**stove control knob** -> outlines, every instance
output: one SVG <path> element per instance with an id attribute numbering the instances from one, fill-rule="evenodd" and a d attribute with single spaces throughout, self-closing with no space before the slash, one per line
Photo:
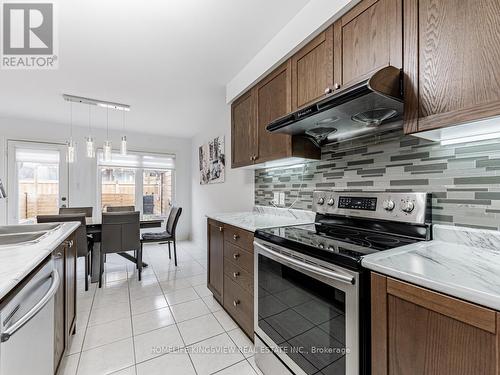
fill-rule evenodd
<path id="1" fill-rule="evenodd" d="M 333 206 L 335 202 L 333 198 L 330 198 L 327 203 L 329 206 Z"/>
<path id="2" fill-rule="evenodd" d="M 403 212 L 410 213 L 414 210 L 414 203 L 410 201 L 404 201 L 401 206 L 401 209 Z"/>
<path id="3" fill-rule="evenodd" d="M 383 205 L 384 210 L 388 211 L 392 211 L 395 207 L 395 205 L 394 201 L 390 200 L 385 200 L 382 205 Z"/>
<path id="4" fill-rule="evenodd" d="M 318 205 L 322 205 L 326 202 L 325 201 L 324 197 L 320 197 L 317 202 Z"/>

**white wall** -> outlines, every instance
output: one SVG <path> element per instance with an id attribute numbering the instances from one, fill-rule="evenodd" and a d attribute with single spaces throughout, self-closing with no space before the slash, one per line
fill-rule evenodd
<path id="1" fill-rule="evenodd" d="M 247 211 L 253 209 L 254 197 L 254 170 L 231 169 L 231 142 L 230 119 L 230 106 L 225 103 L 223 87 L 218 94 L 220 98 L 220 106 L 213 108 L 213 112 L 207 120 L 206 129 L 192 139 L 192 239 L 200 246 L 205 247 L 207 227 L 205 214 L 209 213 L 239 211 Z M 219 184 L 199 185 L 198 147 L 212 138 L 225 135 L 226 171 L 225 182 Z"/>
<path id="2" fill-rule="evenodd" d="M 191 140 L 187 139 L 127 132 L 128 146 L 130 150 L 176 154 L 175 194 L 174 199 L 174 204 L 181 206 L 184 210 L 179 223 L 179 238 L 186 239 L 190 237 L 191 214 Z M 52 124 L 23 119 L 16 119 L 0 118 L 0 177 L 7 186 L 7 140 L 23 140 L 57 142 L 63 143 L 69 135 L 69 125 Z M 96 160 L 85 158 L 85 138 L 88 132 L 87 128 L 74 126 L 73 137 L 77 143 L 77 155 L 76 164 L 69 164 L 69 202 L 71 206 L 89 205 L 96 206 L 97 191 L 96 178 Z M 102 146 L 106 134 L 104 129 L 93 129 L 93 135 L 98 146 Z M 6 200 L 0 198 L 0 224 L 5 224 L 7 215 Z M 110 137 L 118 149 L 121 133 L 114 131 L 110 131 Z"/>
<path id="3" fill-rule="evenodd" d="M 270 41 L 227 85 L 226 90 L 226 102 L 229 103 L 258 81 L 273 69 L 283 62 L 342 15 L 349 9 L 358 3 L 361 0 L 312 0 L 306 4 L 288 24 L 279 32 Z"/>

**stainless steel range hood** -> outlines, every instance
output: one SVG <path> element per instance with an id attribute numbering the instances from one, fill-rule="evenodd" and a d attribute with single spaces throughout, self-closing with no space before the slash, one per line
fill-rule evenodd
<path id="1" fill-rule="evenodd" d="M 278 119 L 269 124 L 266 128 L 269 132 L 284 133 L 294 135 L 302 135 L 308 137 L 319 147 L 328 144 L 376 134 L 390 132 L 402 128 L 403 103 L 402 88 L 402 75 L 400 70 L 392 66 L 388 66 L 379 70 L 366 79 L 353 85 L 340 89 L 316 102 Z"/>

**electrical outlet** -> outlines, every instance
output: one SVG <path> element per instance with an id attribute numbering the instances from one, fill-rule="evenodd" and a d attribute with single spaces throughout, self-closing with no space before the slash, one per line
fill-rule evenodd
<path id="1" fill-rule="evenodd" d="M 279 205 L 281 206 L 285 206 L 285 194 L 284 192 L 280 192 L 279 195 Z"/>

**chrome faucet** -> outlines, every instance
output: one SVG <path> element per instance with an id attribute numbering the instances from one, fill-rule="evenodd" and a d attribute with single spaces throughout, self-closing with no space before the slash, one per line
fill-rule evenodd
<path id="1" fill-rule="evenodd" d="M 7 194 L 6 194 L 1 178 L 0 181 L 0 198 L 6 198 L 7 196 Z"/>

